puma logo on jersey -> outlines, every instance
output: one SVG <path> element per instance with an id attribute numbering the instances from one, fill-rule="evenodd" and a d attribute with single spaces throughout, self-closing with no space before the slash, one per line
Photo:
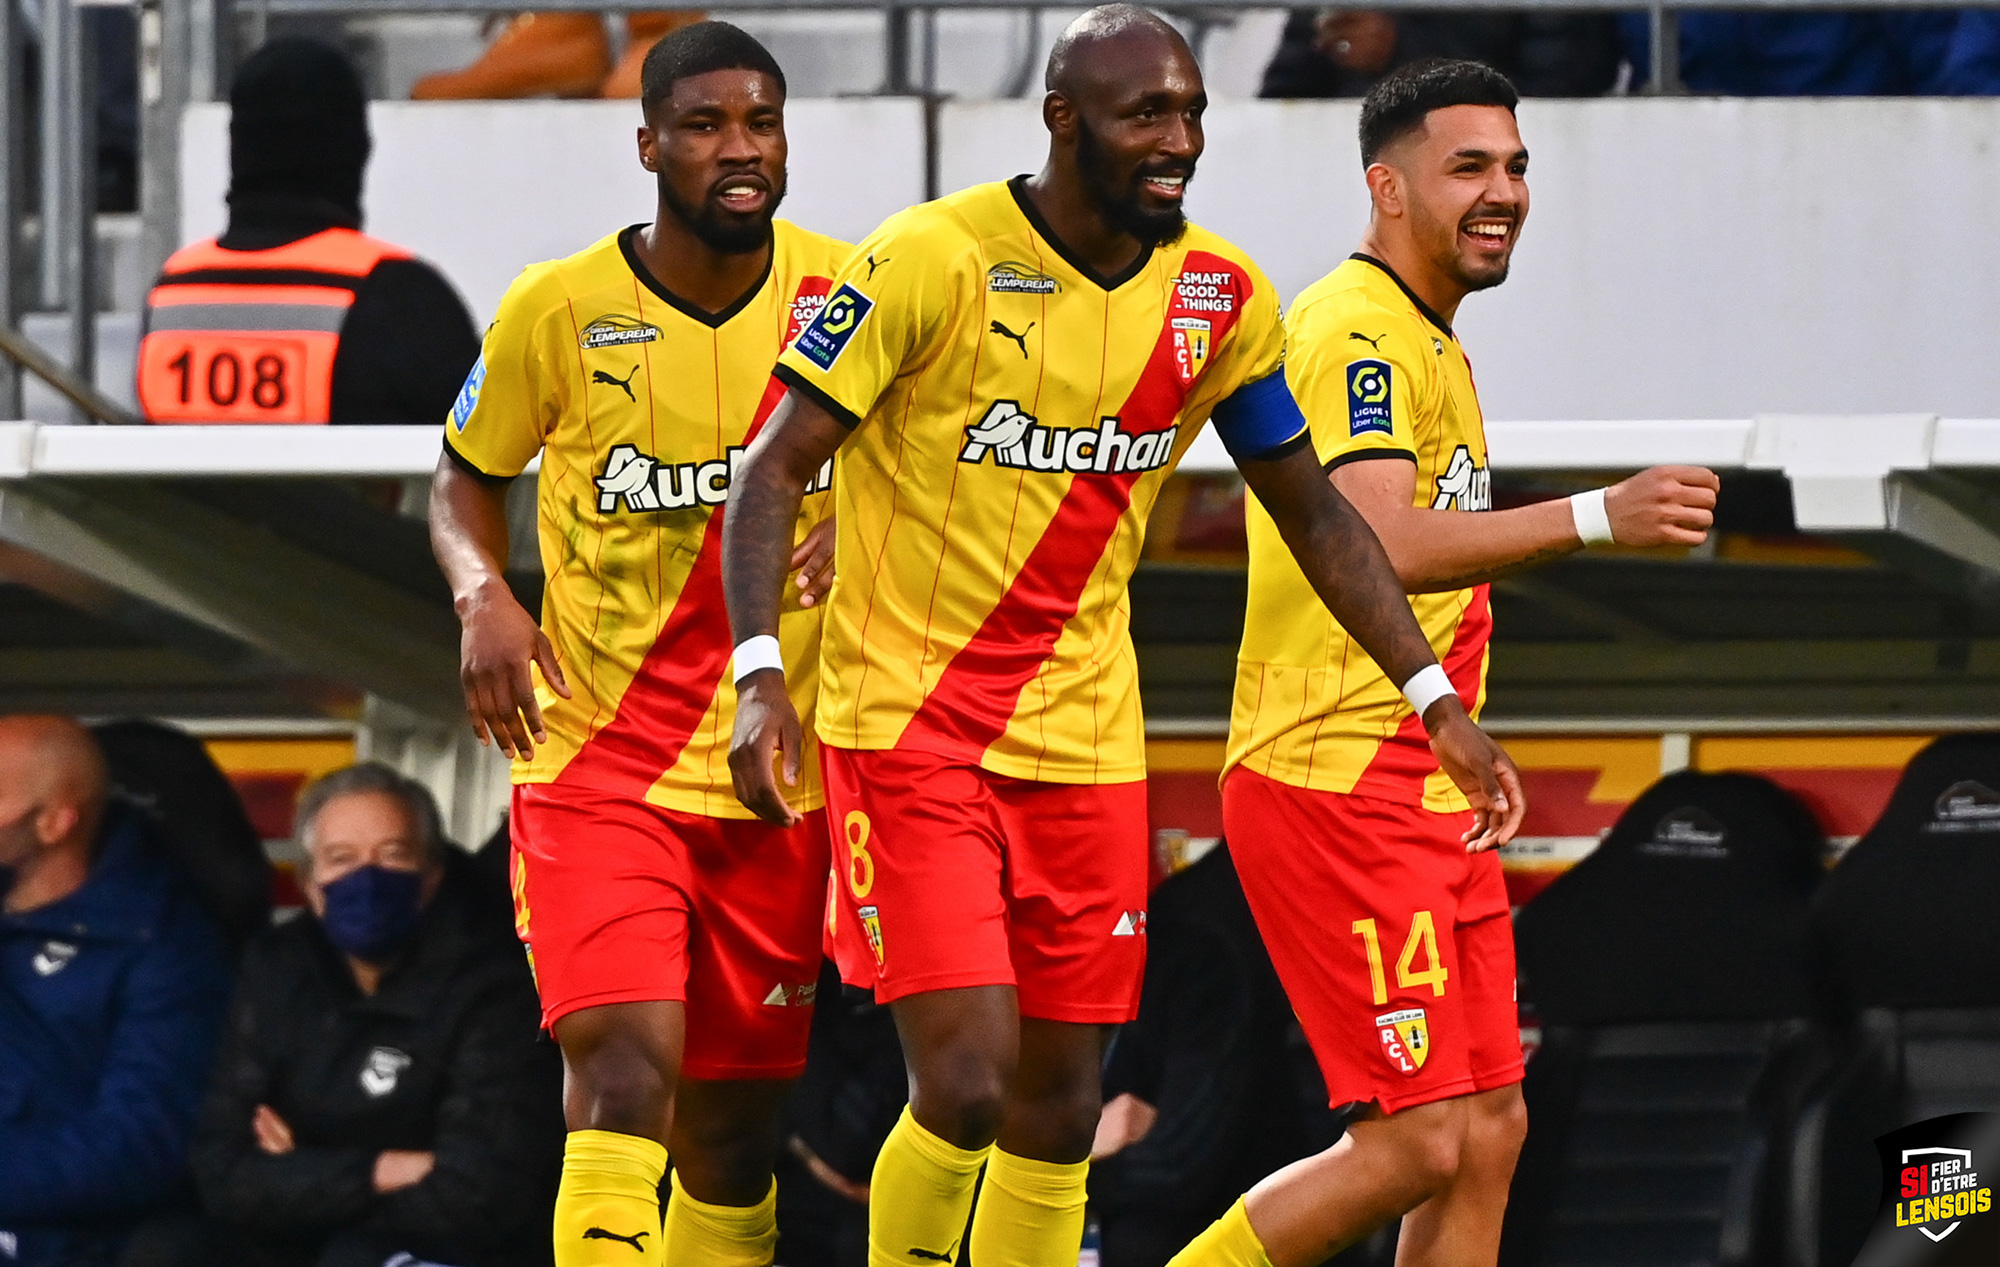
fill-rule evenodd
<path id="1" fill-rule="evenodd" d="M 1379 353 L 1380 349 L 1379 344 L 1381 339 L 1386 337 L 1386 333 L 1381 336 L 1370 337 L 1356 332 L 1349 332 L 1349 340 L 1366 342 Z"/>
<path id="2" fill-rule="evenodd" d="M 1438 510 L 1483 511 L 1491 509 L 1490 469 L 1475 465 L 1468 446 L 1461 444 L 1456 447 L 1445 474 L 1439 478 L 1431 509 Z"/>
<path id="3" fill-rule="evenodd" d="M 1016 343 L 1019 347 L 1025 361 L 1029 356 L 1025 341 L 1027 336 L 1035 328 L 1036 322 L 1030 322 L 1026 328 L 1018 334 L 1010 330 L 1000 321 L 996 319 L 990 322 L 990 333 L 998 334 Z"/>
<path id="4" fill-rule="evenodd" d="M 606 384 L 618 387 L 636 404 L 636 397 L 630 385 L 640 368 L 636 363 L 625 378 L 621 380 L 603 369 L 593 371 L 592 384 Z"/>
<path id="5" fill-rule="evenodd" d="M 866 258 L 869 270 L 867 280 L 872 281 L 873 274 L 879 267 L 889 262 L 891 257 L 886 257 L 882 260 L 878 262 L 871 253 Z"/>
<path id="6" fill-rule="evenodd" d="M 627 1235 L 619 1234 L 593 1225 L 582 1233 L 581 1240 L 609 1240 L 625 1244 L 644 1255 L 645 1251 L 642 1241 L 651 1233 L 643 1230 Z"/>
<path id="7" fill-rule="evenodd" d="M 959 1243 L 955 1241 L 942 1253 L 915 1246 L 909 1248 L 907 1252 L 910 1257 L 925 1261 L 949 1264 L 955 1262 L 956 1252 Z"/>
<path id="8" fill-rule="evenodd" d="M 1119 417 L 1104 417 L 1095 429 L 1050 428 L 1020 409 L 1017 400 L 994 401 L 979 422 L 968 426 L 959 461 L 976 466 L 990 456 L 995 465 L 1004 468 L 1080 474 L 1141 472 L 1163 468 L 1171 462 L 1178 427 L 1135 435 L 1122 430 Z"/>
<path id="9" fill-rule="evenodd" d="M 697 507 L 718 507 L 726 502 L 731 483 L 745 451 L 740 445 L 727 448 L 725 458 L 697 463 L 667 464 L 629 444 L 618 444 L 609 451 L 602 471 L 594 480 L 598 490 L 597 506 L 600 513 L 613 513 L 621 507 L 628 511 L 672 511 Z M 832 461 L 826 462 L 804 490 L 808 494 L 825 491 L 832 483 Z"/>

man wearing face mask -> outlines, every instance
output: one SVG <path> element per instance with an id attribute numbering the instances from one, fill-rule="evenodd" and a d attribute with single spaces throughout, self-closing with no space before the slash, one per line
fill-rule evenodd
<path id="1" fill-rule="evenodd" d="M 304 790 L 296 823 L 307 857 L 301 878 L 309 912 L 252 943 L 196 1139 L 193 1166 L 211 1221 L 190 1261 L 376 1267 L 401 1255 L 463 1267 L 507 1267 L 548 1262 L 540 1224 L 553 1194 L 562 1129 L 555 1107 L 560 1078 L 553 1049 L 539 1039 L 533 986 L 509 931 L 504 896 L 441 838 L 436 807 L 422 787 L 376 763 L 330 773 Z"/>
<path id="2" fill-rule="evenodd" d="M 0 1260 L 32 1267 L 110 1262 L 135 1222 L 168 1206 L 186 1189 L 185 1157 L 206 1070 L 227 1005 L 228 973 L 224 939 L 135 807 L 111 799 L 104 756 L 87 731 L 68 717 L 0 717 Z"/>

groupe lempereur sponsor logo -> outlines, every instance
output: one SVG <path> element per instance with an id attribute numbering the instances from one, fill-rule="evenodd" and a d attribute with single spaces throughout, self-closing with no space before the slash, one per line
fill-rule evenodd
<path id="1" fill-rule="evenodd" d="M 1715 859 L 1728 858 L 1727 829 L 1723 823 L 1705 810 L 1695 806 L 1684 806 L 1666 813 L 1656 823 L 1650 836 L 1638 846 L 1640 852 L 1659 856 Z"/>
<path id="2" fill-rule="evenodd" d="M 1923 831 L 1930 834 L 1948 834 L 2000 832 L 2000 793 L 1974 780 L 1961 780 L 1946 788 L 1935 801 L 1931 820 L 1923 826 Z"/>

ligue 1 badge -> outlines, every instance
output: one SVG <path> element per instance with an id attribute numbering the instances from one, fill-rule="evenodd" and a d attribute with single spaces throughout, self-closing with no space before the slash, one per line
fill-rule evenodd
<path id="1" fill-rule="evenodd" d="M 2000 1174 L 2000 1114 L 1962 1113 L 1928 1119 L 1877 1138 L 1884 1180 L 1880 1212 L 1853 1267 L 1993 1267 L 2000 1262 L 2000 1212 L 1993 1211 L 1993 1183 Z"/>

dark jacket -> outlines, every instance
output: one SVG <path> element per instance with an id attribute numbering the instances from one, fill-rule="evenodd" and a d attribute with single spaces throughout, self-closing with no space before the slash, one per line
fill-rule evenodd
<path id="1" fill-rule="evenodd" d="M 237 999 L 193 1148 L 195 1175 L 210 1215 L 255 1238 L 305 1249 L 344 1229 L 378 1233 L 418 1256 L 471 1267 L 549 1262 L 548 1223 L 562 1152 L 561 1077 L 557 1049 L 539 1035 L 539 1009 L 522 949 L 512 936 L 503 894 L 490 892 L 468 858 L 454 853 L 411 949 L 371 997 L 361 994 L 345 961 L 309 913 L 267 933 L 246 952 Z M 382 1196 L 372 1189 L 374 1159 L 385 1150 L 434 1151 L 436 1168 L 422 1183 Z M 258 1105 L 269 1105 L 292 1128 L 297 1148 L 275 1157 L 257 1148 L 251 1120 Z"/>
<path id="2" fill-rule="evenodd" d="M 1150 900 L 1147 935 L 1150 944 L 1138 1018 L 1118 1032 L 1103 1079 L 1106 1099 L 1128 1092 L 1154 1106 L 1160 1114 L 1149 1133 L 1091 1168 L 1089 1195 L 1102 1220 L 1105 1267 L 1159 1267 L 1261 1177 L 1308 1152 L 1288 1041 L 1292 1013 L 1266 951 L 1225 846 L 1218 846 L 1193 866 L 1165 880 Z"/>
<path id="3" fill-rule="evenodd" d="M 1935 95 L 1985 95 L 2000 93 L 2000 24 L 1991 12 L 1936 10 L 1924 11 L 1762 13 L 1742 11 L 1685 12 L 1679 18 L 1680 75 L 1688 92 L 1756 96 Z M 1650 31 L 1644 14 L 1620 17 L 1636 86 L 1646 84 L 1650 73 Z"/>
<path id="4" fill-rule="evenodd" d="M 1517 14 L 1452 11 L 1400 11 L 1392 14 L 1397 30 L 1397 44 L 1386 71 L 1431 57 L 1467 58 L 1485 63 L 1507 74 L 1523 97 L 1573 97 L 1601 95 L 1614 87 L 1620 62 L 1619 30 L 1612 18 L 1606 14 L 1535 13 Z M 1318 9 L 1293 9 L 1275 54 L 1266 69 L 1259 95 L 1268 98 L 1363 97 L 1378 77 L 1348 71 L 1320 53 L 1314 42 Z"/>
<path id="5" fill-rule="evenodd" d="M 221 933 L 156 843 L 150 821 L 135 809 L 114 801 L 102 831 L 97 859 L 83 888 L 59 903 L 0 918 L 0 1228 L 19 1236 L 19 1262 L 87 1261 L 83 1241 L 117 1237 L 123 1225 L 184 1191 L 186 1150 L 216 1038 L 226 1013 L 230 976 Z"/>

